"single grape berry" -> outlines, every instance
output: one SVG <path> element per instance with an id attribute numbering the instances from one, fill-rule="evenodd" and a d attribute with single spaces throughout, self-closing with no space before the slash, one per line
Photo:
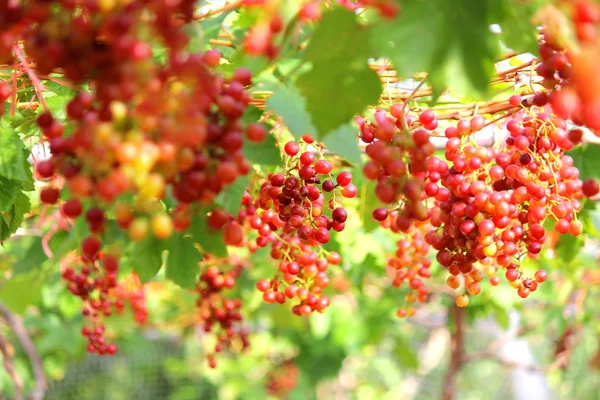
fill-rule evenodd
<path id="1" fill-rule="evenodd" d="M 262 124 L 258 123 L 252 123 L 247 126 L 246 131 L 246 136 L 249 141 L 256 143 L 260 142 L 265 139 L 267 134 L 266 130 Z"/>
<path id="2" fill-rule="evenodd" d="M 297 155 L 300 149 L 298 144 L 296 142 L 292 141 L 289 142 L 284 145 L 284 149 L 285 153 L 289 156 L 293 156 Z"/>
<path id="3" fill-rule="evenodd" d="M 349 184 L 342 188 L 342 195 L 346 198 L 354 198 L 357 194 L 358 190 L 356 186 L 352 184 Z"/>
<path id="4" fill-rule="evenodd" d="M 582 191 L 584 195 L 588 197 L 592 197 L 596 195 L 600 192 L 600 185 L 595 179 L 591 178 L 583 182 Z"/>
<path id="5" fill-rule="evenodd" d="M 342 171 L 336 178 L 337 184 L 343 187 L 346 186 L 352 182 L 352 177 L 351 173 L 347 171 Z"/>
<path id="6" fill-rule="evenodd" d="M 67 201 L 62 205 L 62 210 L 65 216 L 69 217 L 70 218 L 75 218 L 82 214 L 82 206 L 81 202 L 77 199 L 71 199 Z"/>
<path id="7" fill-rule="evenodd" d="M 430 125 L 435 119 L 435 113 L 431 110 L 427 110 L 423 111 L 419 116 L 419 122 L 424 125 Z"/>
<path id="8" fill-rule="evenodd" d="M 95 256 L 99 251 L 102 245 L 101 240 L 93 236 L 86 237 L 81 243 L 81 247 L 83 254 L 91 258 Z"/>
<path id="9" fill-rule="evenodd" d="M 44 160 L 37 162 L 35 168 L 36 168 L 36 172 L 39 178 L 43 179 L 52 177 L 54 173 L 54 167 L 51 161 L 49 160 Z"/>
<path id="10" fill-rule="evenodd" d="M 346 221 L 347 219 L 347 212 L 345 209 L 340 207 L 341 208 L 336 208 L 332 213 L 332 217 L 334 221 L 342 223 Z"/>
<path id="11" fill-rule="evenodd" d="M 240 225 L 236 222 L 232 222 L 226 225 L 224 229 L 223 236 L 225 244 L 232 246 L 238 246 L 243 243 L 244 238 L 244 234 L 242 229 Z"/>
<path id="12" fill-rule="evenodd" d="M 324 160 L 320 160 L 315 163 L 314 168 L 317 174 L 325 175 L 331 172 L 332 168 L 331 164 L 328 161 Z"/>
<path id="13" fill-rule="evenodd" d="M 382 221 L 386 220 L 389 214 L 388 210 L 385 208 L 381 207 L 376 209 L 375 209 L 372 214 L 372 217 L 376 220 L 381 222 Z"/>
<path id="14" fill-rule="evenodd" d="M 335 187 L 335 183 L 334 182 L 330 180 L 327 180 L 322 183 L 322 187 L 323 191 L 328 192 L 329 192 L 333 191 Z"/>
<path id="15" fill-rule="evenodd" d="M 45 204 L 56 204 L 59 198 L 59 191 L 57 188 L 53 187 L 45 187 L 40 193 L 40 201 Z"/>

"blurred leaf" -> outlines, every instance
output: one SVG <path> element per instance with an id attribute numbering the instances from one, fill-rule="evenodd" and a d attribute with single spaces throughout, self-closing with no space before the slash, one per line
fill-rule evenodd
<path id="1" fill-rule="evenodd" d="M 367 233 L 371 232 L 380 226 L 379 222 L 375 220 L 372 216 L 373 211 L 377 208 L 381 206 L 381 204 L 375 194 L 376 181 L 367 180 L 362 173 L 362 168 L 356 168 L 353 172 L 353 177 L 356 177 L 355 184 L 358 189 L 358 196 L 359 202 L 358 211 L 362 222 L 362 226 L 365 232 Z"/>
<path id="2" fill-rule="evenodd" d="M 573 158 L 573 165 L 579 169 L 580 173 L 579 179 L 585 180 L 591 178 L 600 180 L 600 145 L 594 144 L 588 144 L 586 145 L 580 146 L 567 153 Z"/>
<path id="3" fill-rule="evenodd" d="M 165 245 L 164 241 L 159 240 L 149 233 L 145 239 L 139 242 L 132 242 L 127 253 L 127 260 L 139 277 L 142 282 L 147 282 L 151 280 L 157 275 L 161 268 L 163 262 L 162 255 Z"/>
<path id="4" fill-rule="evenodd" d="M 382 90 L 381 84 L 376 72 L 370 69 L 367 62 L 372 55 L 370 44 L 370 31 L 358 24 L 355 13 L 341 8 L 326 13 L 313 34 L 306 50 L 305 60 L 312 63 L 312 69 L 298 77 L 296 84 L 306 101 L 307 109 L 320 137 L 324 136 L 350 120 L 353 116 L 364 111 L 368 105 L 377 103 Z"/>
<path id="5" fill-rule="evenodd" d="M 207 224 L 206 216 L 202 216 L 194 215 L 189 231 L 194 241 L 200 245 L 205 252 L 209 252 L 217 257 L 226 257 L 228 253 L 225 244 L 224 244 L 221 231 L 213 231 Z"/>
<path id="6" fill-rule="evenodd" d="M 233 183 L 225 187 L 223 191 L 219 195 L 215 201 L 215 203 L 221 206 L 226 211 L 235 217 L 237 214 L 241 206 L 242 197 L 244 194 L 250 183 L 250 178 L 246 175 L 237 178 Z"/>
<path id="7" fill-rule="evenodd" d="M 284 123 L 298 141 L 304 134 L 309 134 L 314 137 L 317 137 L 317 133 L 310 116 L 306 109 L 306 105 L 305 100 L 293 85 L 284 85 L 277 81 L 271 76 L 264 76 L 260 82 L 261 90 L 272 90 L 273 94 L 268 99 L 266 105 L 267 109 L 275 112 L 279 117 L 283 118 Z"/>
<path id="8" fill-rule="evenodd" d="M 249 161 L 256 164 L 269 166 L 273 166 L 281 164 L 281 154 L 276 144 L 275 137 L 271 134 L 267 134 L 266 138 L 261 143 L 255 143 L 248 140 L 244 140 L 244 154 Z"/>
<path id="9" fill-rule="evenodd" d="M 190 237 L 179 234 L 173 234 L 169 240 L 168 249 L 169 252 L 165 268 L 166 277 L 170 279 L 182 288 L 188 289 L 192 289 L 196 286 L 197 278 L 199 271 L 199 264 L 202 259 L 202 255 L 194 245 L 193 241 Z"/>
<path id="10" fill-rule="evenodd" d="M 29 273 L 16 275 L 2 284 L 0 288 L 0 302 L 7 306 L 13 312 L 20 314 L 31 304 L 36 304 L 41 300 L 42 296 L 41 292 L 43 282 L 38 271 L 33 271 Z"/>
<path id="11" fill-rule="evenodd" d="M 569 234 L 565 235 L 561 235 L 555 249 L 557 254 L 564 262 L 568 264 L 572 262 L 581 250 L 583 243 L 583 236 L 573 236 Z"/>
<path id="12" fill-rule="evenodd" d="M 330 331 L 331 323 L 331 316 L 327 313 L 320 314 L 318 313 L 313 313 L 310 318 L 310 325 L 311 331 L 314 337 L 318 339 L 322 339 L 326 337 Z"/>
<path id="13" fill-rule="evenodd" d="M 400 337 L 396 337 L 396 342 L 394 348 L 394 354 L 397 358 L 399 363 L 404 367 L 410 370 L 416 370 L 419 365 L 418 358 L 416 353 L 410 345 L 410 344 L 406 342 L 404 338 Z"/>
<path id="14" fill-rule="evenodd" d="M 496 13 L 491 22 L 498 23 L 503 31 L 498 35 L 501 39 L 509 48 L 518 53 L 525 52 L 537 54 L 538 48 L 536 27 L 531 22 L 533 17 L 539 6 L 540 1 L 531 1 L 525 2 L 517 0 L 494 0 L 489 3 Z"/>
<path id="15" fill-rule="evenodd" d="M 32 177 L 31 168 L 27 160 L 27 151 L 19 135 L 12 127 L 8 121 L 0 119 L 0 176 L 12 180 L 23 182 L 32 183 Z"/>
<path id="16" fill-rule="evenodd" d="M 19 182 L 14 180 L 7 179 L 0 176 L 0 212 L 4 211 L 8 211 L 13 206 L 21 186 Z"/>
<path id="17" fill-rule="evenodd" d="M 496 303 L 490 303 L 494 305 L 494 309 L 493 314 L 495 319 L 498 323 L 503 329 L 508 329 L 509 327 L 509 321 L 510 323 L 509 317 L 508 310 L 500 305 Z"/>
<path id="18" fill-rule="evenodd" d="M 42 245 L 42 238 L 37 236 L 33 236 L 30 241 L 31 243 L 27 249 L 27 250 L 22 258 L 17 259 L 16 263 L 13 266 L 13 270 L 15 274 L 19 274 L 26 273 L 32 270 L 37 270 L 43 262 L 47 260 L 48 258 L 44 252 Z"/>
<path id="19" fill-rule="evenodd" d="M 361 152 L 358 146 L 358 140 L 357 136 L 358 130 L 353 121 L 336 129 L 326 135 L 323 141 L 329 150 L 353 163 L 357 164 L 361 162 Z"/>
<path id="20" fill-rule="evenodd" d="M 392 21 L 379 23 L 375 26 L 372 41 L 373 45 L 379 49 L 379 56 L 390 57 L 400 76 L 407 78 L 418 72 L 428 71 L 428 81 L 434 88 L 434 94 L 439 94 L 448 87 L 455 95 L 481 97 L 487 92 L 489 83 L 494 72 L 494 64 L 499 51 L 498 40 L 490 30 L 491 18 L 490 6 L 487 1 L 458 0 L 450 2 L 446 0 L 413 0 L 401 2 L 401 14 Z"/>
<path id="21" fill-rule="evenodd" d="M 0 242 L 10 237 L 22 224 L 25 214 L 30 211 L 31 207 L 30 200 L 23 192 L 19 191 L 15 200 L 15 203 L 7 210 L 0 212 Z"/>

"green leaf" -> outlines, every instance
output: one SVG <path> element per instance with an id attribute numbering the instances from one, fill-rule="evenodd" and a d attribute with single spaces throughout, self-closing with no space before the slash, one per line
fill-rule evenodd
<path id="1" fill-rule="evenodd" d="M 18 274 L 26 273 L 33 270 L 39 270 L 41 264 L 48 259 L 48 258 L 44 252 L 42 245 L 42 237 L 35 236 L 30 240 L 31 242 L 24 255 L 17 260 L 13 266 L 13 270 L 16 276 Z"/>
<path id="2" fill-rule="evenodd" d="M 583 236 L 573 236 L 568 234 L 566 235 L 561 235 L 560 239 L 555 248 L 557 255 L 567 264 L 571 263 L 576 257 L 580 252 L 583 245 Z"/>
<path id="3" fill-rule="evenodd" d="M 371 232 L 380 226 L 378 222 L 372 218 L 373 210 L 381 206 L 381 204 L 375 194 L 376 181 L 367 180 L 364 176 L 361 168 L 356 168 L 352 174 L 355 178 L 355 184 L 358 189 L 358 196 L 359 202 L 358 211 L 362 222 L 362 226 L 365 232 L 367 233 Z"/>
<path id="4" fill-rule="evenodd" d="M 306 51 L 305 60 L 312 63 L 312 69 L 298 77 L 297 86 L 306 100 L 307 109 L 320 137 L 346 123 L 355 115 L 362 112 L 368 105 L 377 103 L 383 88 L 376 73 L 369 68 L 367 61 L 372 54 L 370 46 L 370 30 L 359 25 L 355 13 L 342 9 L 338 9 L 325 14 L 321 22 L 313 34 Z"/>
<path id="5" fill-rule="evenodd" d="M 536 54 L 538 50 L 537 35 L 536 27 L 530 22 L 534 14 L 538 9 L 540 1 L 529 1 L 525 2 L 517 0 L 496 0 L 490 2 L 491 7 L 495 7 L 496 14 L 493 22 L 498 23 L 503 31 L 498 35 L 504 43 L 511 49 L 516 52 L 527 52 Z"/>
<path id="6" fill-rule="evenodd" d="M 394 354 L 397 358 L 399 363 L 404 367 L 411 370 L 416 370 L 419 365 L 418 358 L 416 353 L 408 343 L 401 337 L 396 337 L 396 343 L 394 347 Z"/>
<path id="7" fill-rule="evenodd" d="M 30 183 L 32 180 L 31 168 L 27 160 L 27 152 L 21 139 L 7 121 L 0 122 L 0 176 L 8 179 Z"/>
<path id="8" fill-rule="evenodd" d="M 33 271 L 29 273 L 16 275 L 4 282 L 0 288 L 0 302 L 7 306 L 12 311 L 19 314 L 25 311 L 25 310 L 29 305 L 38 303 L 42 297 L 41 291 L 43 282 L 38 271 Z"/>
<path id="9" fill-rule="evenodd" d="M 600 145 L 594 144 L 586 144 L 588 145 L 581 146 L 574 149 L 568 153 L 573 159 L 574 163 L 573 165 L 579 169 L 580 173 L 579 179 L 585 180 L 591 178 L 600 180 Z"/>
<path id="10" fill-rule="evenodd" d="M 227 257 L 228 252 L 220 231 L 213 231 L 208 225 L 206 215 L 202 216 L 194 215 L 189 231 L 193 240 L 201 246 L 204 251 L 212 254 L 218 257 Z"/>
<path id="11" fill-rule="evenodd" d="M 157 239 L 152 235 L 148 235 L 145 239 L 139 242 L 133 242 L 128 250 L 127 257 L 128 262 L 139 277 L 142 282 L 148 282 L 156 276 L 160 270 L 163 262 L 162 259 L 162 254 L 165 247 L 165 242 Z"/>
<path id="12" fill-rule="evenodd" d="M 243 176 L 238 178 L 230 185 L 226 186 L 224 190 L 220 193 L 215 202 L 215 203 L 219 205 L 226 211 L 236 217 L 241 205 L 241 199 L 249 185 L 250 181 L 248 176 Z"/>
<path id="13" fill-rule="evenodd" d="M 353 122 L 342 126 L 335 130 L 327 134 L 323 141 L 329 150 L 353 163 L 361 163 L 361 152 L 358 146 L 358 141 L 357 134 L 358 130 L 355 124 Z"/>
<path id="14" fill-rule="evenodd" d="M 277 147 L 274 135 L 268 134 L 262 142 L 258 143 L 252 142 L 245 140 L 244 145 L 244 153 L 247 159 L 253 163 L 261 165 L 272 166 L 281 164 L 281 157 L 279 149 Z"/>
<path id="15" fill-rule="evenodd" d="M 166 264 L 165 276 L 170 279 L 179 286 L 186 289 L 193 289 L 196 284 L 199 271 L 199 264 L 202 259 L 202 255 L 194 245 L 193 240 L 188 236 L 184 236 L 181 234 L 175 234 L 170 238 L 168 248 L 169 253 Z"/>
<path id="16" fill-rule="evenodd" d="M 487 91 L 489 82 L 494 72 L 494 63 L 500 50 L 498 40 L 490 30 L 491 8 L 487 1 L 457 0 L 452 2 L 445 0 L 413 0 L 401 2 L 402 13 L 395 20 L 377 24 L 372 39 L 373 46 L 379 48 L 379 55 L 390 58 L 401 77 L 408 78 L 418 72 L 429 72 L 428 79 L 436 94 L 449 87 L 458 96 L 483 97 Z"/>
<path id="17" fill-rule="evenodd" d="M 22 192 L 18 192 L 15 202 L 7 211 L 0 211 L 0 242 L 10 237 L 20 226 L 24 219 L 25 214 L 30 211 L 31 207 L 29 198 Z"/>
<path id="18" fill-rule="evenodd" d="M 19 182 L 0 177 L 0 211 L 6 211 L 10 210 L 14 203 L 20 190 L 21 186 Z"/>
<path id="19" fill-rule="evenodd" d="M 304 134 L 309 134 L 315 138 L 317 132 L 312 122 L 311 117 L 306 108 L 305 100 L 292 84 L 286 86 L 273 79 L 265 79 L 261 81 L 261 86 L 268 90 L 272 90 L 273 94 L 267 101 L 266 105 L 267 109 L 275 112 L 278 116 L 282 117 L 285 124 L 298 141 Z"/>

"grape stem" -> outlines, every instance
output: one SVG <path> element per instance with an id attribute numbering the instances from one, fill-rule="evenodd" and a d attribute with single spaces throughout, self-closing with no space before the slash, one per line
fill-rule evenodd
<path id="1" fill-rule="evenodd" d="M 200 20 L 208 18 L 221 13 L 234 10 L 242 6 L 243 2 L 242 0 L 237 0 L 232 2 L 227 2 L 219 8 L 212 9 L 204 13 L 200 14 L 194 16 L 194 20 Z"/>
<path id="2" fill-rule="evenodd" d="M 425 78 L 422 80 L 417 84 L 404 103 L 401 113 L 401 125 L 403 129 L 407 129 L 409 128 L 406 121 L 406 112 L 407 106 L 413 98 L 416 92 L 422 87 L 426 80 Z"/>
<path id="3" fill-rule="evenodd" d="M 29 66 L 18 44 L 13 45 L 13 50 L 16 56 L 19 60 L 22 67 L 25 71 L 29 77 L 39 100 L 43 107 L 46 112 L 51 112 L 42 94 L 43 90 L 43 87 L 39 79 L 33 70 Z"/>

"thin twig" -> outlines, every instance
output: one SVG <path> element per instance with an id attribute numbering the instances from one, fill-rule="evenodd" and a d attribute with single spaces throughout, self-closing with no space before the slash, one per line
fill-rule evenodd
<path id="1" fill-rule="evenodd" d="M 226 3 L 222 6 L 220 8 L 212 9 L 204 13 L 194 16 L 194 20 L 199 20 L 207 18 L 221 13 L 234 10 L 242 6 L 243 2 L 242 0 L 238 0 L 230 3 Z"/>
<path id="2" fill-rule="evenodd" d="M 23 349 L 31 361 L 35 384 L 28 399 L 35 400 L 43 400 L 47 386 L 47 382 L 41 359 L 29 335 L 20 318 L 15 315 L 9 310 L 4 305 L 0 304 L 0 316 L 4 319 L 19 341 Z"/>
<path id="3" fill-rule="evenodd" d="M 13 383 L 14 391 L 14 400 L 21 400 L 23 395 L 23 382 L 21 378 L 15 369 L 12 355 L 10 349 L 10 345 L 7 339 L 2 335 L 0 335 L 0 352 L 2 353 L 4 364 L 5 369 L 9 376 L 10 376 Z"/>
<path id="4" fill-rule="evenodd" d="M 405 101 L 401 112 L 401 125 L 402 129 L 408 129 L 408 126 L 406 120 L 406 110 L 407 106 L 414 97 L 415 93 L 422 87 L 426 80 L 422 79 L 416 86 Z"/>
<path id="5" fill-rule="evenodd" d="M 45 111 L 50 112 L 49 107 L 48 107 L 42 94 L 43 90 L 42 84 L 37 76 L 33 70 L 29 66 L 18 44 L 13 45 L 13 50 L 20 62 L 22 67 L 28 75 L 37 94 L 37 96 Z"/>

